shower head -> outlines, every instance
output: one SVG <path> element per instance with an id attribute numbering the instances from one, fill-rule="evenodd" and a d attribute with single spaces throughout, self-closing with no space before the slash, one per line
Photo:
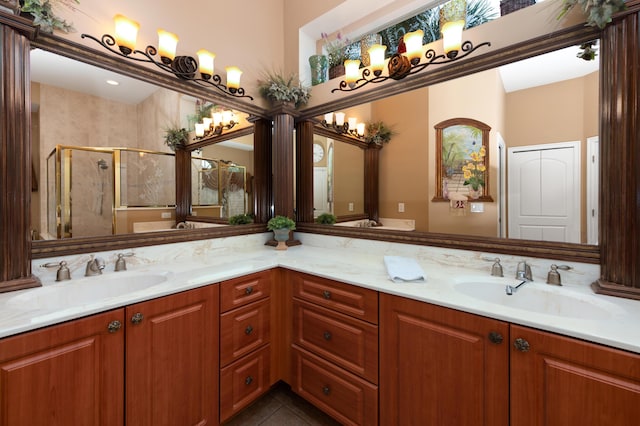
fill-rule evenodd
<path id="1" fill-rule="evenodd" d="M 97 164 L 100 169 L 104 170 L 108 169 L 108 165 L 106 161 L 103 159 L 101 159 L 97 161 Z"/>

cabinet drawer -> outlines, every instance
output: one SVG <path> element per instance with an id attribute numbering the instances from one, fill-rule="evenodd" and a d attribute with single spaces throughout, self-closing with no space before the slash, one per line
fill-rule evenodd
<path id="1" fill-rule="evenodd" d="M 378 390 L 376 386 L 327 362 L 320 358 L 294 345 L 292 350 L 293 362 L 293 390 L 301 396 L 345 425 L 378 425 Z"/>
<path id="2" fill-rule="evenodd" d="M 223 314 L 220 320 L 220 365 L 224 366 L 270 341 L 270 299 L 264 299 L 259 301 Z"/>
<path id="3" fill-rule="evenodd" d="M 269 390 L 270 386 L 269 380 L 270 374 L 270 344 L 263 348 L 245 357 L 222 369 L 220 375 L 220 421 L 223 422 L 249 404 L 265 392 Z"/>
<path id="4" fill-rule="evenodd" d="M 291 272 L 291 278 L 293 285 L 293 296 L 300 298 L 363 320 L 376 324 L 378 323 L 378 294 L 376 291 L 342 283 L 306 274 L 295 272 Z"/>
<path id="5" fill-rule="evenodd" d="M 270 294 L 270 270 L 265 271 L 234 279 L 222 282 L 220 285 L 220 312 L 226 312 L 230 310 L 269 296 Z"/>
<path id="6" fill-rule="evenodd" d="M 363 321 L 302 301 L 294 299 L 293 342 L 318 355 L 374 383 L 378 383 L 378 327 Z"/>

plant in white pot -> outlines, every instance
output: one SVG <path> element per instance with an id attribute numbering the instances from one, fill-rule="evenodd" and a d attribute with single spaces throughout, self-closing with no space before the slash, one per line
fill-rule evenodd
<path id="1" fill-rule="evenodd" d="M 274 232 L 274 239 L 279 243 L 276 247 L 277 250 L 286 250 L 287 248 L 286 241 L 288 240 L 290 231 L 295 230 L 295 222 L 291 219 L 285 216 L 277 215 L 268 221 L 267 225 L 267 229 Z"/>

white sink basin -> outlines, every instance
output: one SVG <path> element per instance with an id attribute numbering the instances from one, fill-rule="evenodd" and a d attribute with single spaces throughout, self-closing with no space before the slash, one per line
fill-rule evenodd
<path id="1" fill-rule="evenodd" d="M 510 296 L 505 293 L 505 283 L 475 281 L 458 283 L 454 286 L 455 290 L 469 297 L 489 303 L 531 312 L 568 318 L 601 320 L 611 318 L 614 314 L 622 312 L 622 308 L 595 295 L 576 292 L 569 289 L 554 287 L 537 283 L 526 283 Z M 514 286 L 520 282 L 515 280 L 508 283 Z"/>
<path id="2" fill-rule="evenodd" d="M 105 299 L 143 290 L 166 281 L 171 273 L 141 273 L 119 272 L 103 276 L 88 277 L 61 282 L 50 286 L 34 289 L 26 290 L 8 300 L 7 304 L 16 308 L 35 309 L 67 308 L 73 306 L 89 305 L 95 303 L 99 303 Z"/>

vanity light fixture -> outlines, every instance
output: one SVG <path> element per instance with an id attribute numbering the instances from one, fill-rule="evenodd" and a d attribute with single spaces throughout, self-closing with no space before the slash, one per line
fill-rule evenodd
<path id="1" fill-rule="evenodd" d="M 423 34 L 421 29 L 405 35 L 404 39 L 407 50 L 403 54 L 396 53 L 387 61 L 387 73 L 383 76 L 384 64 L 384 52 L 386 46 L 374 45 L 368 50 L 371 60 L 371 65 L 354 74 L 345 73 L 345 79 L 341 81 L 338 88 L 332 89 L 332 93 L 338 91 L 348 92 L 356 90 L 370 83 L 382 83 L 389 79 L 400 80 L 409 75 L 417 73 L 434 64 L 441 65 L 466 57 L 482 46 L 491 46 L 490 42 L 484 42 L 476 46 L 470 41 L 459 43 L 450 42 L 451 38 L 451 31 L 459 31 L 460 37 L 464 24 L 462 20 L 462 27 L 458 24 L 447 28 L 445 54 L 437 54 L 435 50 L 429 48 L 423 55 L 423 46 L 422 42 Z M 345 61 L 346 69 L 348 61 Z"/>
<path id="2" fill-rule="evenodd" d="M 359 140 L 363 140 L 365 131 L 365 123 L 357 122 L 357 119 L 353 117 L 349 117 L 345 123 L 345 113 L 339 112 L 335 113 L 331 112 L 324 115 L 324 119 L 320 123 L 324 128 L 331 129 L 339 134 L 344 134 Z M 333 119 L 335 114 L 335 120 Z"/>
<path id="3" fill-rule="evenodd" d="M 235 120 L 235 114 L 229 110 L 225 110 L 223 111 L 216 111 L 211 114 L 211 117 L 207 117 L 203 118 L 203 123 L 195 123 L 195 139 L 197 140 L 211 137 L 218 136 L 225 130 L 228 130 L 234 127 L 239 122 Z"/>
<path id="4" fill-rule="evenodd" d="M 242 72 L 236 67 L 227 67 L 227 85 L 223 84 L 220 75 L 214 73 L 214 61 L 215 55 L 205 50 L 197 51 L 198 61 L 192 56 L 176 56 L 176 50 L 178 38 L 175 34 L 162 30 L 158 30 L 158 48 L 151 45 L 147 46 L 144 51 L 135 48 L 139 24 L 121 15 L 116 15 L 114 19 L 115 23 L 115 35 L 105 34 L 99 39 L 87 34 L 82 34 L 80 38 L 88 38 L 95 41 L 111 52 L 127 59 L 141 62 L 152 63 L 162 70 L 184 80 L 191 81 L 203 87 L 213 87 L 227 95 L 244 98 L 255 99 L 251 96 L 245 94 L 245 90 L 240 85 L 240 76 Z M 160 56 L 160 60 L 155 59 L 156 55 Z M 198 70 L 201 76 L 195 75 Z"/>

